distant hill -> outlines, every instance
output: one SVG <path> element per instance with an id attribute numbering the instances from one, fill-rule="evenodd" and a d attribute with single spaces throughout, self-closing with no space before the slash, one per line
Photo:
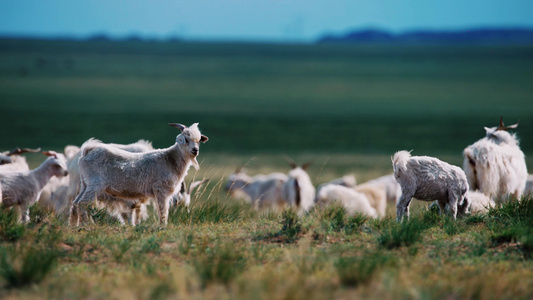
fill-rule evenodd
<path id="1" fill-rule="evenodd" d="M 479 28 L 477 29 L 471 29 L 451 31 L 439 30 L 423 30 L 409 31 L 397 34 L 385 30 L 373 29 L 367 29 L 351 31 L 345 34 L 336 35 L 328 34 L 318 39 L 317 43 L 344 43 L 377 44 L 533 44 L 533 29 L 523 28 Z"/>

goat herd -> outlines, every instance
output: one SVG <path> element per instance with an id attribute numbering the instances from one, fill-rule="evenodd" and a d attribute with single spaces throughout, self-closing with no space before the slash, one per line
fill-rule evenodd
<path id="1" fill-rule="evenodd" d="M 320 185 L 315 189 L 306 171 L 307 165 L 299 166 L 289 159 L 292 168 L 287 174 L 275 173 L 250 177 L 240 170 L 229 176 L 225 187 L 233 196 L 244 198 L 257 209 L 291 206 L 302 215 L 315 205 L 323 206 L 335 203 L 343 206 L 349 214 L 359 213 L 375 218 L 384 216 L 387 202 L 396 204 L 398 221 L 409 216 L 409 205 L 413 197 L 419 200 L 436 201 L 441 212 L 448 211 L 455 220 L 457 215 L 486 211 L 489 207 L 510 199 L 519 199 L 525 193 L 533 193 L 532 176 L 528 176 L 524 154 L 520 149 L 515 135 L 507 132 L 518 125 L 505 126 L 500 118 L 500 126 L 491 128 L 485 127 L 486 136 L 468 147 L 463 152 L 464 160 L 462 169 L 432 157 L 422 156 L 412 156 L 408 151 L 398 151 L 392 158 L 393 173 L 358 185 L 352 174 Z M 154 149 L 150 143 L 143 140 L 128 145 L 116 144 L 105 144 L 95 139 L 89 139 L 81 147 L 67 146 L 63 154 L 52 151 L 43 152 L 48 158 L 36 169 L 30 170 L 22 152 L 39 152 L 40 149 L 18 149 L 0 154 L 0 200 L 2 208 L 15 208 L 21 222 L 29 222 L 29 207 L 35 203 L 52 208 L 57 213 L 70 212 L 70 224 L 76 227 L 88 221 L 87 205 L 93 203 L 100 208 L 104 208 L 122 223 L 138 224 L 146 215 L 146 205 L 152 200 L 159 215 L 160 223 L 167 225 L 169 206 L 182 204 L 188 207 L 193 189 L 207 180 L 192 182 L 189 187 L 183 182 L 190 167 L 199 168 L 197 160 L 200 142 L 207 143 L 208 137 L 200 133 L 197 122 L 189 127 L 181 124 L 169 123 L 181 131 L 174 145 L 165 149 Z"/>

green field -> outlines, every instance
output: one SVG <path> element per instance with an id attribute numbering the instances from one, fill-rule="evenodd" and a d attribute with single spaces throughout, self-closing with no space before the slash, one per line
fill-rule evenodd
<path id="1" fill-rule="evenodd" d="M 96 223 L 79 229 L 67 226 L 66 219 L 33 207 L 30 225 L 20 227 L 4 212 L 0 212 L 0 299 L 66 298 L 91 299 L 389 299 L 530 299 L 533 295 L 533 203 L 532 199 L 454 222 L 426 211 L 425 206 L 415 202 L 412 221 L 399 225 L 392 219 L 394 204 L 388 207 L 389 217 L 376 221 L 344 215 L 342 209 L 314 210 L 308 215 L 298 217 L 286 212 L 256 212 L 245 204 L 231 199 L 221 187 L 228 174 L 244 164 L 251 174 L 289 170 L 283 158 L 286 153 L 299 162 L 314 161 L 309 172 L 314 185 L 351 172 L 361 182 L 391 172 L 390 156 L 399 149 L 414 150 L 414 155 L 432 155 L 459 166 L 462 162 L 462 149 L 484 136 L 484 126 L 496 126 L 502 114 L 507 125 L 520 121 L 517 133 L 527 158 L 533 156 L 533 46 L 375 46 L 133 42 L 0 40 L 0 104 L 1 152 L 16 146 L 60 150 L 67 144 L 80 145 L 91 136 L 107 142 L 130 143 L 142 138 L 152 141 L 156 148 L 170 147 L 178 133 L 168 122 L 200 123 L 201 132 L 211 139 L 200 148 L 201 171 L 190 171 L 187 179 L 209 177 L 212 182 L 194 197 L 191 215 L 180 209 L 172 210 L 168 227 L 161 228 L 153 216 L 139 227 L 122 227 L 99 211 L 92 211 Z M 45 158 L 39 154 L 27 154 L 33 168 Z"/>

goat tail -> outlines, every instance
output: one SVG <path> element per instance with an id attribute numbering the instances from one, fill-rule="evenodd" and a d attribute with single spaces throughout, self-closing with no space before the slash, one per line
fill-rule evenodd
<path id="1" fill-rule="evenodd" d="M 90 138 L 90 139 L 83 143 L 81 147 L 81 156 L 86 156 L 89 152 L 103 142 L 94 138 Z"/>
<path id="2" fill-rule="evenodd" d="M 411 156 L 410 152 L 403 150 L 395 153 L 392 159 L 393 167 L 395 175 L 399 172 L 405 172 L 407 169 L 407 163 Z"/>

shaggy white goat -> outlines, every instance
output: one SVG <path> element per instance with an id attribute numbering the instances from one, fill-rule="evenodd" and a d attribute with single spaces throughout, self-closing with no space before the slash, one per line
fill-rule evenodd
<path id="1" fill-rule="evenodd" d="M 4 164 L 0 163 L 0 172 L 7 171 L 26 171 L 30 170 L 30 169 L 25 157 L 20 154 L 31 152 L 29 153 L 35 153 L 41 151 L 40 147 L 36 149 L 22 148 L 18 148 L 13 149 L 13 150 L 1 153 L 2 158 L 3 156 Z"/>
<path id="2" fill-rule="evenodd" d="M 62 177 L 68 175 L 65 156 L 52 151 L 42 153 L 50 157 L 45 160 L 40 166 L 33 170 L 19 171 L 4 171 L 0 172 L 0 181 L 2 188 L 3 198 L 1 199 L 2 207 L 7 208 L 14 206 L 20 211 L 21 216 L 21 220 L 25 223 L 29 221 L 29 206 L 35 203 L 39 198 L 41 191 L 52 176 Z"/>
<path id="3" fill-rule="evenodd" d="M 370 204 L 365 194 L 357 192 L 348 187 L 334 184 L 325 184 L 317 193 L 315 203 L 321 207 L 337 203 L 346 209 L 346 212 L 351 215 L 358 213 L 369 216 L 376 219 L 378 216 L 377 212 Z"/>
<path id="4" fill-rule="evenodd" d="M 377 212 L 380 217 L 384 217 L 386 213 L 386 208 L 387 202 L 386 195 L 386 191 L 384 186 L 380 184 L 364 183 L 353 187 L 354 191 L 364 194 L 368 200 L 370 204 Z"/>
<path id="5" fill-rule="evenodd" d="M 229 175 L 225 187 L 233 196 L 243 198 L 257 209 L 270 208 L 275 208 L 284 206 L 286 203 L 282 195 L 282 189 L 283 185 L 288 179 L 287 175 L 280 173 L 273 173 L 266 175 L 262 175 L 262 174 L 251 177 L 246 174 L 241 168 L 235 173 Z"/>
<path id="6" fill-rule="evenodd" d="M 469 191 L 466 197 L 468 198 L 469 205 L 469 209 L 470 213 L 474 214 L 477 213 L 484 213 L 488 212 L 489 208 L 497 206 L 496 205 L 496 203 L 486 195 L 480 192 L 474 191 Z"/>
<path id="7" fill-rule="evenodd" d="M 81 155 L 80 150 L 76 151 L 76 148 L 65 149 L 65 153 L 69 153 L 71 157 L 68 162 L 69 180 L 69 184 L 67 192 L 67 202 L 71 209 L 70 225 L 74 226 L 79 224 L 79 218 L 77 208 L 71 205 L 73 201 L 80 191 L 81 183 L 78 162 Z M 125 203 L 121 204 L 113 203 L 122 200 L 111 196 L 104 196 L 99 200 L 97 199 L 95 203 L 97 207 L 104 208 L 106 204 L 109 204 L 108 212 L 115 217 L 123 224 L 124 220 L 123 216 L 127 216 L 126 220 L 138 220 L 138 213 L 132 217 L 132 210 L 138 212 L 146 211 L 145 204 L 142 204 L 139 209 L 136 205 L 132 205 L 130 201 L 122 199 Z M 138 142 L 124 145 L 112 143 L 106 144 L 129 152 L 139 153 L 151 151 L 155 150 L 150 142 L 143 140 L 136 141 Z M 90 138 L 88 141 L 101 142 Z M 146 215 L 141 213 L 142 216 Z"/>
<path id="8" fill-rule="evenodd" d="M 489 128 L 485 127 L 486 133 L 486 137 L 467 147 L 463 153 L 464 157 L 463 168 L 468 180 L 471 190 L 478 190 L 499 202 L 511 196 L 516 197 L 518 200 L 523 194 L 528 174 L 525 159 L 524 153 L 521 151 L 515 134 L 509 134 L 507 130 L 515 128 L 519 125 L 504 126 L 503 121 L 501 117 L 499 127 Z"/>
<path id="9" fill-rule="evenodd" d="M 310 210 L 314 204 L 315 194 L 315 189 L 311 181 L 309 176 L 305 170 L 311 165 L 307 163 L 300 167 L 296 165 L 294 161 L 287 159 L 292 168 L 288 173 L 288 178 L 282 187 L 282 196 L 289 205 L 296 208 L 299 214 L 303 214 Z"/>
<path id="10" fill-rule="evenodd" d="M 395 178 L 401 187 L 402 194 L 397 204 L 397 220 L 401 221 L 404 216 L 409 217 L 409 206 L 413 196 L 419 200 L 427 201 L 438 200 L 440 211 L 442 214 L 447 203 L 455 220 L 459 209 L 461 213 L 467 213 L 468 201 L 465 197 L 468 190 L 468 185 L 466 176 L 461 168 L 451 165 L 436 158 L 424 156 L 411 156 L 409 152 L 405 151 L 400 151 L 395 153 L 392 159 L 392 164 Z"/>
<path id="11" fill-rule="evenodd" d="M 197 122 L 189 127 L 175 123 L 169 123 L 182 131 L 177 137 L 174 145 L 166 149 L 162 149 L 141 153 L 132 153 L 102 143 L 91 141 L 84 143 L 81 150 L 82 154 L 78 162 L 81 180 L 81 191 L 74 201 L 73 206 L 80 208 L 82 204 L 95 200 L 100 195 L 106 193 L 116 197 L 144 202 L 149 198 L 156 198 L 158 212 L 161 224 L 167 225 L 170 197 L 174 194 L 175 188 L 179 188 L 191 165 L 199 170 L 199 165 L 196 158 L 199 153 L 199 143 L 208 141 L 208 137 L 201 134 Z M 83 208 L 80 212 L 86 216 L 86 212 Z"/>

